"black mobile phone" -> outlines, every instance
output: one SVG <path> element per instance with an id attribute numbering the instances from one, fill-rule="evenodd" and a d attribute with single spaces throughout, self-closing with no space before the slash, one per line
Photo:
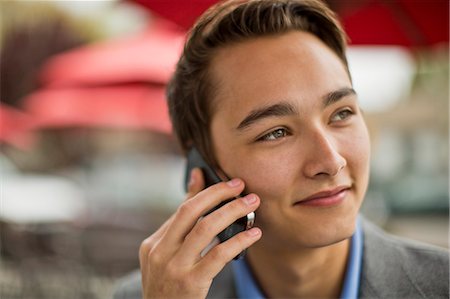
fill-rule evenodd
<path id="1" fill-rule="evenodd" d="M 212 168 L 205 161 L 201 155 L 194 146 L 188 153 L 187 158 L 187 164 L 185 176 L 185 188 L 187 192 L 191 172 L 193 168 L 197 167 L 201 169 L 203 173 L 205 184 L 205 188 L 223 181 Z M 229 239 L 235 235 L 241 232 L 249 229 L 253 226 L 255 218 L 255 214 L 256 213 L 252 212 L 237 220 L 217 235 L 219 242 L 223 242 Z M 221 207 L 227 203 L 235 199 L 235 198 L 231 198 L 231 199 L 224 201 L 220 204 L 205 214 L 206 215 Z M 245 256 L 245 250 L 238 255 L 235 259 Z M 237 198 L 242 196 L 242 193 L 240 196 L 236 197 Z"/>

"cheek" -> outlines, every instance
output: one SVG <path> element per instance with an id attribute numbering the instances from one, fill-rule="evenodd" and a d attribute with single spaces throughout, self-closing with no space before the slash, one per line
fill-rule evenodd
<path id="1" fill-rule="evenodd" d="M 360 185 L 360 187 L 364 192 L 367 187 L 369 174 L 370 154 L 370 141 L 368 132 L 365 126 L 361 126 L 360 131 L 356 134 L 352 134 L 350 138 L 345 141 L 346 160 L 354 178 Z"/>
<path id="2" fill-rule="evenodd" d="M 251 192 L 255 193 L 265 201 L 271 198 L 278 198 L 283 197 L 283 190 L 288 190 L 288 179 L 295 170 L 293 166 L 299 164 L 291 159 L 296 157 L 293 155 L 273 156 L 273 154 L 255 154 L 255 152 L 237 152 L 235 151 L 232 158 L 229 154 L 226 160 L 224 158 L 222 166 L 225 172 L 230 176 L 242 178 L 246 185 L 246 192 Z"/>
<path id="3" fill-rule="evenodd" d="M 236 171 L 245 182 L 246 186 L 245 192 L 257 194 L 261 199 L 261 204 L 257 211 L 256 225 L 263 229 L 266 233 L 273 232 L 271 228 L 276 228 L 283 224 L 285 209 L 291 195 L 290 191 L 292 188 L 292 179 L 298 171 L 298 166 L 295 170 L 293 166 L 299 163 L 286 158 L 282 159 L 275 159 L 267 157 L 252 157 L 252 162 L 245 161 L 241 161 Z"/>
<path id="4" fill-rule="evenodd" d="M 263 198 L 280 194 L 279 190 L 285 190 L 286 179 L 289 175 L 290 171 L 289 166 L 284 163 L 288 160 L 286 159 L 280 159 L 279 161 L 271 157 L 254 157 L 251 163 L 246 164 L 245 162 L 241 163 L 244 167 L 240 168 L 240 173 L 246 184 L 248 191 L 256 193 Z"/>

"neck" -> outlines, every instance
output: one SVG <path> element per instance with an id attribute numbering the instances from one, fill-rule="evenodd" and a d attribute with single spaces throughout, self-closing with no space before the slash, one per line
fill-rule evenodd
<path id="1" fill-rule="evenodd" d="M 249 249 L 247 259 L 256 279 L 267 297 L 272 298 L 337 298 L 339 297 L 345 273 L 349 249 L 350 240 L 346 239 L 338 243 L 320 248 L 311 248 L 295 250 L 295 252 L 270 252 L 265 248 L 256 244 Z"/>

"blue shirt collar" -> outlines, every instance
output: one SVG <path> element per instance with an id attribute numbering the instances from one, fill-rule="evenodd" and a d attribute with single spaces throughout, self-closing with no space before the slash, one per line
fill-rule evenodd
<path id="1" fill-rule="evenodd" d="M 356 229 L 351 239 L 349 258 L 347 262 L 347 267 L 342 289 L 340 298 L 345 299 L 357 299 L 358 297 L 360 281 L 361 274 L 361 270 L 363 251 L 363 234 L 361 226 L 361 222 L 359 218 L 357 220 Z"/>
<path id="2" fill-rule="evenodd" d="M 362 261 L 363 249 L 363 234 L 360 221 L 358 218 L 355 232 L 351 238 L 349 258 L 347 262 L 347 267 L 342 289 L 340 298 L 345 299 L 357 299 L 358 297 Z M 245 299 L 264 299 L 265 297 L 256 282 L 245 259 L 240 259 L 232 262 L 232 266 L 236 288 L 238 298 Z"/>

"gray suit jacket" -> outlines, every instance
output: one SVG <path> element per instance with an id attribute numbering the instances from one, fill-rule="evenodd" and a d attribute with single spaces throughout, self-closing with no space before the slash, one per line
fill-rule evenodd
<path id="1" fill-rule="evenodd" d="M 361 280 L 360 281 L 359 298 L 403 298 L 407 299 L 420 298 L 449 298 L 449 255 L 448 251 L 420 243 L 403 240 L 385 233 L 368 221 L 363 220 L 364 244 Z M 227 265 L 214 280 L 207 298 L 236 298 L 235 288 L 231 266 Z M 114 297 L 116 299 L 136 299 L 141 298 L 141 286 L 140 271 L 135 271 L 120 281 Z"/>

